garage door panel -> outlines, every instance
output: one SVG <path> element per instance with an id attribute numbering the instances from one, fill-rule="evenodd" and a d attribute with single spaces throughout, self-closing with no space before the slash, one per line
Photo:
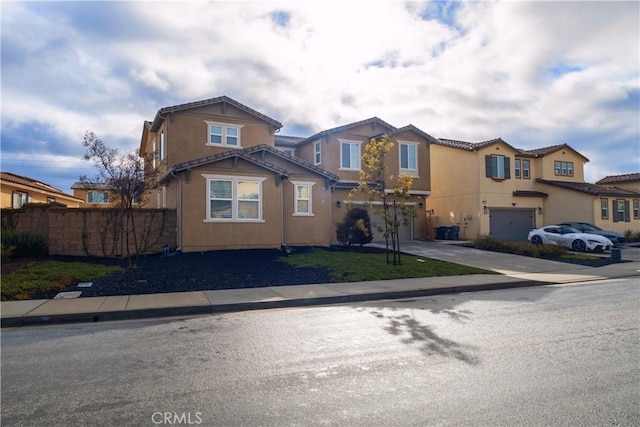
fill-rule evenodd
<path id="1" fill-rule="evenodd" d="M 373 237 L 374 241 L 384 240 L 383 232 L 379 232 L 376 227 L 381 227 L 384 229 L 384 214 L 375 214 L 370 211 L 371 222 L 374 235 Z M 412 231 L 413 227 L 413 218 L 409 218 L 409 224 L 405 226 L 401 224 L 399 228 L 399 237 L 400 241 L 405 241 L 413 239 L 413 235 Z M 402 224 L 402 219 L 400 219 L 400 220 Z"/>
<path id="2" fill-rule="evenodd" d="M 535 225 L 535 210 L 507 209 L 490 209 L 490 236 L 502 240 L 526 241 L 528 233 Z"/>

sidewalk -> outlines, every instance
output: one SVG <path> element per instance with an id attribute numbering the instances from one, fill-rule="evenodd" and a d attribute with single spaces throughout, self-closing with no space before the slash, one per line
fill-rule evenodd
<path id="1" fill-rule="evenodd" d="M 138 295 L 49 300 L 35 300 L 2 302 L 0 312 L 2 327 L 54 323 L 91 322 L 156 317 L 206 314 L 261 309 L 357 302 L 371 300 L 401 298 L 541 285 L 553 283 L 566 283 L 599 280 L 611 278 L 640 276 L 640 250 L 623 252 L 623 259 L 633 261 L 596 268 L 507 254 L 465 248 L 441 242 L 407 242 L 401 249 L 407 253 L 492 270 L 500 274 L 492 275 L 488 274 L 379 281 L 237 289 Z"/>

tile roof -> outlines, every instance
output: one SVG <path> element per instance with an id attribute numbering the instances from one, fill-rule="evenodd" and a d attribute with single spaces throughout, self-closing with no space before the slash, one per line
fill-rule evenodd
<path id="1" fill-rule="evenodd" d="M 516 190 L 511 194 L 516 197 L 541 197 L 545 198 L 548 197 L 548 194 L 540 191 L 522 190 Z"/>
<path id="2" fill-rule="evenodd" d="M 73 199 L 81 200 L 72 195 L 65 193 L 61 190 L 42 182 L 28 177 L 18 175 L 8 172 L 0 172 L 0 179 L 5 182 L 10 183 L 21 185 L 35 189 L 43 192 L 57 195 L 67 197 Z"/>
<path id="3" fill-rule="evenodd" d="M 628 173 L 630 174 L 611 175 L 607 176 L 596 182 L 596 184 L 603 185 L 616 184 L 621 183 L 636 182 L 640 181 L 640 173 Z"/>
<path id="4" fill-rule="evenodd" d="M 433 143 L 444 146 L 461 149 L 468 151 L 475 151 L 500 142 L 508 146 L 514 150 L 518 156 L 525 157 L 539 158 L 557 151 L 564 148 L 569 149 L 573 151 L 588 161 L 588 159 L 567 144 L 562 144 L 546 147 L 530 150 L 515 148 L 500 138 L 497 138 L 477 143 L 440 138 Z"/>
<path id="5" fill-rule="evenodd" d="M 178 172 L 227 159 L 234 158 L 241 158 L 245 160 L 284 176 L 289 177 L 290 173 L 285 169 L 254 155 L 261 151 L 267 151 L 279 157 L 295 164 L 299 165 L 331 180 L 338 181 L 339 177 L 314 165 L 296 157 L 285 154 L 276 148 L 263 144 L 249 148 L 230 150 L 225 152 L 177 164 L 172 167 L 171 171 L 161 178 L 160 183 L 168 180 L 171 173 Z"/>
<path id="6" fill-rule="evenodd" d="M 395 127 L 377 117 L 372 117 L 367 119 L 355 122 L 330 129 L 324 130 L 302 140 L 298 144 L 304 144 L 318 139 L 325 136 L 344 131 L 345 130 L 366 124 L 372 123 L 376 123 L 382 126 L 387 128 L 392 131 L 396 131 Z"/>
<path id="7" fill-rule="evenodd" d="M 276 146 L 290 147 L 294 147 L 298 144 L 297 143 L 307 138 L 305 137 L 290 136 L 280 135 L 275 135 L 274 140 Z"/>
<path id="8" fill-rule="evenodd" d="M 156 131 L 160 126 L 162 115 L 174 112 L 186 110 L 219 103 L 228 103 L 273 125 L 278 129 L 282 128 L 282 123 L 255 110 L 233 99 L 226 96 L 222 96 L 203 100 L 166 107 L 159 109 L 152 123 L 151 131 Z"/>
<path id="9" fill-rule="evenodd" d="M 640 197 L 640 193 L 619 188 L 587 183 L 564 181 L 545 180 L 537 177 L 536 182 L 568 189 L 596 196 L 608 196 L 631 197 Z"/>
<path id="10" fill-rule="evenodd" d="M 412 131 L 423 137 L 428 141 L 431 142 L 436 142 L 436 144 L 438 140 L 434 137 L 423 131 L 415 126 L 411 124 L 408 125 L 400 128 L 399 128 L 389 133 L 390 136 L 406 131 Z"/>

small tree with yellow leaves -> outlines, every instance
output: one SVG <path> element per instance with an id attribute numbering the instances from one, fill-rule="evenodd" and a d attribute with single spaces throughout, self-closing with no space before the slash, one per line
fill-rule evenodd
<path id="1" fill-rule="evenodd" d="M 373 213 L 382 214 L 385 224 L 374 224 L 385 237 L 387 256 L 387 264 L 390 264 L 389 253 L 389 243 L 391 242 L 393 257 L 393 265 L 401 265 L 400 254 L 399 229 L 401 225 L 408 225 L 414 212 L 405 202 L 411 197 L 409 193 L 413 183 L 413 178 L 409 176 L 389 176 L 390 183 L 394 183 L 391 192 L 384 191 L 387 187 L 387 181 L 385 158 L 394 146 L 388 135 L 385 134 L 378 138 L 372 138 L 365 146 L 361 158 L 361 166 L 358 187 L 351 191 L 350 198 L 364 195 L 367 205 L 371 206 Z M 382 209 L 375 207 L 372 202 L 382 202 Z"/>

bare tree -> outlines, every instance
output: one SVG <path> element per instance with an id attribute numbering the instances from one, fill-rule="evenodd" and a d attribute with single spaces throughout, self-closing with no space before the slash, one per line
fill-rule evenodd
<path id="1" fill-rule="evenodd" d="M 133 211 L 136 206 L 141 207 L 146 203 L 144 196 L 146 191 L 156 183 L 157 171 L 147 168 L 145 173 L 145 166 L 151 164 L 152 158 L 147 158 L 140 156 L 139 150 L 122 154 L 117 149 L 107 147 L 104 142 L 92 132 L 86 131 L 82 144 L 85 149 L 83 160 L 91 161 L 98 171 L 94 178 L 89 178 L 85 175 L 80 176 L 80 181 L 88 187 L 99 186 L 108 190 L 110 196 L 115 198 L 116 202 L 113 211 L 116 221 L 112 221 L 108 232 L 114 235 L 123 235 L 122 243 L 130 266 L 132 265 L 132 254 L 138 257 L 143 249 L 139 243 Z M 131 253 L 131 242 L 134 246 L 134 254 Z M 151 152 L 150 157 L 156 154 Z"/>

